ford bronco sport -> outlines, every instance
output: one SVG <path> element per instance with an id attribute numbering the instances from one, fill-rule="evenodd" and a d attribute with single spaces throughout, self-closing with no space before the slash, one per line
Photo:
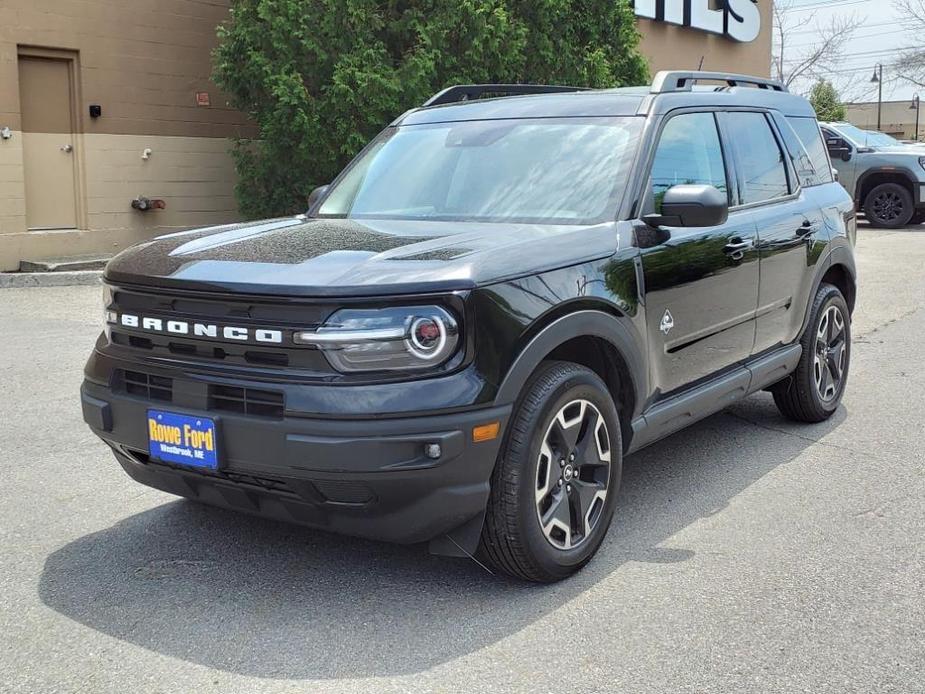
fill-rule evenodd
<path id="1" fill-rule="evenodd" d="M 543 583 L 565 578 L 588 562 L 600 546 L 616 509 L 623 457 L 760 390 L 769 390 L 786 418 L 818 423 L 837 411 L 848 377 L 856 287 L 853 249 L 855 213 L 851 198 L 836 182 L 812 107 L 768 80 L 726 74 L 661 72 L 650 87 L 592 91 L 555 87 L 495 85 L 452 87 L 389 125 L 330 186 L 314 193 L 306 215 L 170 234 L 129 249 L 110 261 L 104 276 L 105 328 L 86 365 L 82 396 L 84 418 L 132 479 L 198 501 L 333 531 L 402 543 L 426 543 L 437 554 L 473 557 L 514 576 Z"/>
<path id="2" fill-rule="evenodd" d="M 883 134 L 865 131 L 848 123 L 823 123 L 822 128 L 827 146 L 841 183 L 854 198 L 858 209 L 864 212 L 868 221 L 876 227 L 897 228 L 925 222 L 925 197 L 922 192 L 925 185 L 925 147 L 901 143 Z"/>

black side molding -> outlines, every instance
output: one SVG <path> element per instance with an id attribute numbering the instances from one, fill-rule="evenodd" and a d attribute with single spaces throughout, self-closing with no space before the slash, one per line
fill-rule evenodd
<path id="1" fill-rule="evenodd" d="M 633 423 L 633 436 L 628 453 L 637 451 L 723 409 L 744 398 L 784 379 L 794 371 L 802 355 L 802 345 L 796 344 L 779 349 L 706 383 L 655 404 Z"/>

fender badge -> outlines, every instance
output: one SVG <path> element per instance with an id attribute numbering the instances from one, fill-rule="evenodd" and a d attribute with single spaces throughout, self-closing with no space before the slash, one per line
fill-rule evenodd
<path id="1" fill-rule="evenodd" d="M 674 320 L 670 310 L 666 310 L 665 314 L 661 321 L 660 327 L 660 331 L 667 336 L 675 326 Z"/>

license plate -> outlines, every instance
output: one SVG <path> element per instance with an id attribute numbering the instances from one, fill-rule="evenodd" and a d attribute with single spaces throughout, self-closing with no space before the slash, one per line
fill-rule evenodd
<path id="1" fill-rule="evenodd" d="M 218 468 L 216 423 L 208 418 L 184 415 L 156 410 L 147 410 L 147 426 L 149 441 L 149 453 L 152 459 L 168 463 L 214 470 Z"/>

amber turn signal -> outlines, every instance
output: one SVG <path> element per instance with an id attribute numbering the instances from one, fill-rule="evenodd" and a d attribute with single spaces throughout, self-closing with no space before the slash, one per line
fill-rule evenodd
<path id="1" fill-rule="evenodd" d="M 496 421 L 491 423 L 478 426 L 473 428 L 472 435 L 473 441 L 477 443 L 493 440 L 498 436 L 500 429 L 500 422 Z"/>

